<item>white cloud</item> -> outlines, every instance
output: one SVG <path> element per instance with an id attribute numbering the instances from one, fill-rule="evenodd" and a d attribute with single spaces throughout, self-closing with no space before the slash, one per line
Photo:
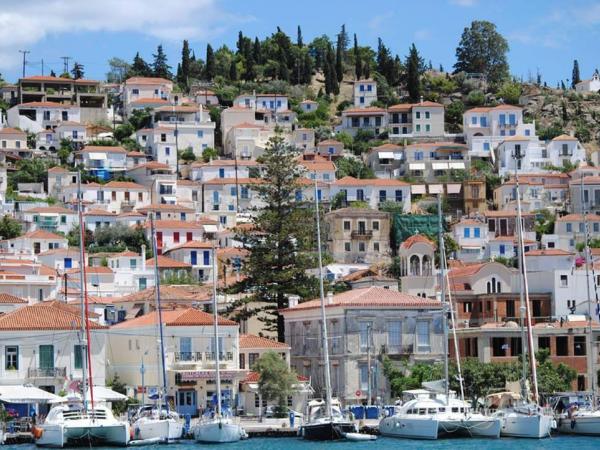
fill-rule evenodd
<path id="1" fill-rule="evenodd" d="M 225 12 L 214 0 L 85 0 L 77 2 L 73 0 L 3 0 L 0 12 L 0 68 L 14 67 L 19 61 L 18 50 L 33 45 L 51 35 L 73 32 L 135 32 L 166 41 L 171 40 L 178 41 L 183 39 L 202 40 L 223 32 L 229 25 L 248 20 L 250 18 Z"/>
<path id="2" fill-rule="evenodd" d="M 414 39 L 418 41 L 428 40 L 431 39 L 432 35 L 431 31 L 428 29 L 420 29 L 414 32 Z"/>
<path id="3" fill-rule="evenodd" d="M 476 5 L 477 4 L 477 0 L 450 0 L 450 3 L 458 6 L 465 7 L 471 7 Z"/>
<path id="4" fill-rule="evenodd" d="M 394 13 L 391 10 L 382 14 L 377 15 L 371 18 L 367 23 L 369 29 L 374 32 L 381 33 L 382 31 L 382 27 L 384 26 L 385 22 L 392 18 Z"/>

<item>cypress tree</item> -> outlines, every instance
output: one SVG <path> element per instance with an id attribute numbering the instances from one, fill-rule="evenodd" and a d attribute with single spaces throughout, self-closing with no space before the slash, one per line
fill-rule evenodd
<path id="1" fill-rule="evenodd" d="M 215 75 L 215 62 L 214 53 L 211 45 L 207 44 L 206 56 L 205 75 L 206 80 L 212 80 Z"/>
<path id="2" fill-rule="evenodd" d="M 189 44 L 187 40 L 183 41 L 181 61 L 180 65 L 178 69 L 178 75 L 177 80 L 180 85 L 187 87 L 190 73 L 190 66 L 191 58 Z"/>
<path id="3" fill-rule="evenodd" d="M 229 74 L 229 79 L 232 81 L 237 81 L 238 77 L 237 66 L 235 58 L 233 58 L 230 65 Z"/>
<path id="4" fill-rule="evenodd" d="M 342 82 L 343 78 L 343 44 L 341 41 L 341 33 L 338 38 L 336 49 L 336 57 L 335 64 L 337 79 L 338 82 Z"/>
<path id="5" fill-rule="evenodd" d="M 244 37 L 242 31 L 239 31 L 238 36 L 237 46 L 237 50 L 238 54 L 242 55 L 244 50 Z"/>
<path id="6" fill-rule="evenodd" d="M 575 85 L 581 81 L 580 77 L 580 73 L 578 61 L 576 58 L 573 63 L 571 88 L 575 89 Z"/>
<path id="7" fill-rule="evenodd" d="M 304 47 L 303 46 L 303 41 L 301 29 L 299 25 L 298 24 L 297 31 L 297 46 L 300 48 Z"/>
<path id="8" fill-rule="evenodd" d="M 335 95 L 339 94 L 339 85 L 337 77 L 336 69 L 335 64 L 335 58 L 332 46 L 330 44 L 327 51 L 326 64 L 327 69 L 326 72 L 326 93 Z M 327 90 L 328 86 L 330 90 Z"/>
<path id="9" fill-rule="evenodd" d="M 302 83 L 305 84 L 310 84 L 312 80 L 312 59 L 307 51 L 306 50 L 303 54 L 302 73 Z"/>
<path id="10" fill-rule="evenodd" d="M 261 65 L 264 62 L 262 58 L 262 51 L 261 44 L 258 38 L 259 37 L 256 37 L 254 42 L 253 49 L 253 54 L 254 60 L 257 64 Z"/>
<path id="11" fill-rule="evenodd" d="M 423 64 L 415 45 L 413 43 L 409 50 L 409 54 L 406 61 L 407 79 L 406 78 L 407 88 L 411 101 L 415 102 L 419 100 L 421 94 L 420 77 Z"/>
<path id="12" fill-rule="evenodd" d="M 358 47 L 357 36 L 355 32 L 354 37 L 354 49 L 353 49 L 355 64 L 355 76 L 357 80 L 360 80 L 362 76 L 362 64 L 360 52 Z"/>

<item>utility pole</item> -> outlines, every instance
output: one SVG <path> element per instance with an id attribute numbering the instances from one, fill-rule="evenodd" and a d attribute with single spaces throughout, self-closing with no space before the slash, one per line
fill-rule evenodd
<path id="1" fill-rule="evenodd" d="M 68 67 L 69 69 L 68 62 L 71 58 L 71 57 L 66 56 L 62 56 L 61 59 L 63 59 L 63 73 L 68 73 Z"/>
<path id="2" fill-rule="evenodd" d="M 372 392 L 371 383 L 372 379 L 371 370 L 371 347 L 372 329 L 372 325 L 368 323 L 367 328 L 367 376 L 368 374 L 367 381 L 367 405 L 370 406 L 372 405 Z"/>
<path id="3" fill-rule="evenodd" d="M 44 73 L 44 60 L 42 57 L 41 62 L 41 74 L 43 77 Z"/>
<path id="4" fill-rule="evenodd" d="M 22 69 L 22 77 L 25 78 L 26 70 L 26 55 L 31 52 L 27 50 L 19 50 L 19 52 L 23 54 Z"/>

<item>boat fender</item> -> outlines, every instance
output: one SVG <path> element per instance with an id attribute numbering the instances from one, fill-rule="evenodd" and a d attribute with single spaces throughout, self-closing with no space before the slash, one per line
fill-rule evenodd
<path id="1" fill-rule="evenodd" d="M 219 422 L 219 429 L 222 429 L 222 424 L 223 423 Z"/>
<path id="2" fill-rule="evenodd" d="M 36 440 L 41 438 L 41 437 L 43 434 L 43 430 L 44 429 L 33 426 L 32 431 L 33 436 Z"/>

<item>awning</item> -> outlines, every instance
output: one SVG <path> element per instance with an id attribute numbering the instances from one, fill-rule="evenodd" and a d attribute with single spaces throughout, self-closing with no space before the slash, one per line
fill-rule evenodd
<path id="1" fill-rule="evenodd" d="M 0 386 L 0 401 L 11 403 L 45 403 L 59 399 L 61 397 L 30 385 L 16 385 L 14 386 Z"/>
<path id="2" fill-rule="evenodd" d="M 443 185 L 439 184 L 431 184 L 427 187 L 429 188 L 429 193 L 432 194 L 443 194 Z"/>
<path id="3" fill-rule="evenodd" d="M 447 184 L 447 193 L 450 194 L 459 194 L 461 191 L 462 185 L 460 184 Z"/>
<path id="4" fill-rule="evenodd" d="M 107 387 L 101 386 L 94 386 L 93 391 L 95 401 L 99 401 L 112 402 L 118 401 L 127 400 L 127 396 L 117 392 Z M 89 390 L 88 392 L 87 398 L 90 399 Z"/>
<path id="5" fill-rule="evenodd" d="M 106 160 L 107 158 L 107 157 L 106 153 L 89 153 L 89 159 L 94 160 Z"/>
<path id="6" fill-rule="evenodd" d="M 379 159 L 394 159 L 394 153 L 392 152 L 379 152 Z"/>
<path id="7" fill-rule="evenodd" d="M 424 185 L 411 185 L 411 190 L 412 194 L 425 194 L 426 192 L 426 186 Z"/>
<path id="8" fill-rule="evenodd" d="M 216 225 L 212 224 L 205 224 L 207 225 L 203 225 L 204 232 L 209 233 L 216 233 L 218 232 L 218 228 Z"/>
<path id="9" fill-rule="evenodd" d="M 465 169 L 465 165 L 464 162 L 449 162 L 449 168 L 452 169 Z"/>
<path id="10" fill-rule="evenodd" d="M 402 160 L 403 158 L 403 154 L 400 152 L 396 152 L 398 153 L 394 153 L 394 159 L 397 160 Z"/>
<path id="11" fill-rule="evenodd" d="M 461 245 L 461 248 L 464 249 L 480 249 L 483 247 L 480 245 Z"/>
<path id="12" fill-rule="evenodd" d="M 448 163 L 444 162 L 433 162 L 432 165 L 433 170 L 447 170 L 448 168 Z"/>
<path id="13" fill-rule="evenodd" d="M 409 165 L 409 169 L 412 170 L 425 170 L 425 164 L 423 163 L 410 163 Z"/>

